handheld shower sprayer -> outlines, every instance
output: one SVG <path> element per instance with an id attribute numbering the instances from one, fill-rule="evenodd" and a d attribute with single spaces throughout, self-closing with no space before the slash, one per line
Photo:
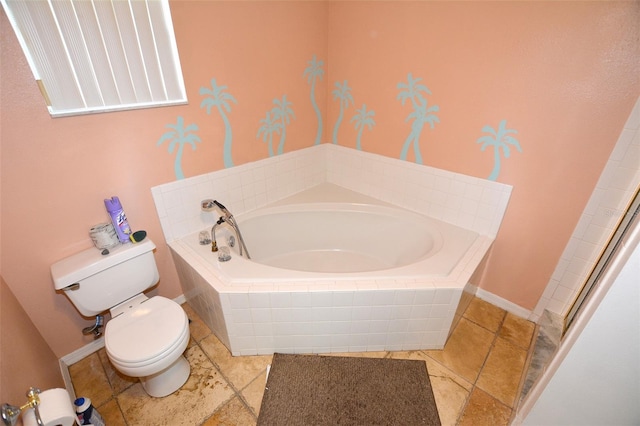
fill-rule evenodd
<path id="1" fill-rule="evenodd" d="M 231 217 L 232 215 L 226 207 L 222 204 L 216 200 L 212 199 L 206 199 L 201 201 L 201 210 L 209 212 L 215 210 L 215 207 L 218 207 L 223 214 L 227 217 Z"/>
<path id="2" fill-rule="evenodd" d="M 226 219 L 232 219 L 233 217 L 233 216 L 225 206 L 220 203 L 216 200 L 213 201 L 213 202 L 220 210 L 224 215 Z"/>
<path id="3" fill-rule="evenodd" d="M 222 204 L 216 200 L 210 199 L 206 199 L 201 201 L 201 210 L 208 212 L 213 211 L 217 208 L 222 212 L 224 220 L 233 219 L 233 216 L 227 208 Z"/>

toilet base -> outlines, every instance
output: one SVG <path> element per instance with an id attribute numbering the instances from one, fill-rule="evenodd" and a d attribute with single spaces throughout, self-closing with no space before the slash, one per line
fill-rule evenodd
<path id="1" fill-rule="evenodd" d="M 190 374 L 190 365 L 182 354 L 175 362 L 165 369 L 153 375 L 145 377 L 140 377 L 140 381 L 146 393 L 153 397 L 163 397 L 171 394 L 178 390 L 187 380 Z"/>

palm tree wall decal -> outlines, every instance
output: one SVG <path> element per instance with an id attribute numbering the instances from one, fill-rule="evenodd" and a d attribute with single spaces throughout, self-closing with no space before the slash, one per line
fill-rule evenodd
<path id="1" fill-rule="evenodd" d="M 439 122 L 439 118 L 432 112 L 439 112 L 439 107 L 435 106 L 427 107 L 427 101 L 421 92 L 431 95 L 431 93 L 425 85 L 419 84 L 420 78 L 414 79 L 411 73 L 408 73 L 407 83 L 402 82 L 397 84 L 397 88 L 402 90 L 397 97 L 403 105 L 408 98 L 411 102 L 413 109 L 405 121 L 414 120 L 412 124 L 412 129 L 403 146 L 401 152 L 400 159 L 405 160 L 408 152 L 409 147 L 412 143 L 413 146 L 416 163 L 423 164 L 422 156 L 420 151 L 419 142 L 419 138 L 425 123 L 429 123 L 432 130 L 435 123 Z"/>
<path id="2" fill-rule="evenodd" d="M 318 124 L 317 132 L 315 141 L 315 145 L 321 144 L 322 130 L 322 116 L 319 108 L 316 102 L 315 95 L 316 80 L 318 78 L 322 79 L 324 72 L 322 68 L 323 64 L 322 60 L 317 61 L 315 54 L 310 62 L 308 61 L 309 66 L 304 71 L 303 75 L 307 77 L 307 82 L 311 84 L 311 89 L 310 96 L 312 105 L 316 113 Z"/>
<path id="3" fill-rule="evenodd" d="M 229 102 L 237 103 L 236 99 L 231 95 L 223 91 L 227 89 L 227 86 L 218 86 L 215 79 L 211 79 L 211 88 L 201 87 L 198 93 L 203 96 L 208 95 L 201 103 L 200 108 L 206 108 L 208 114 L 210 114 L 212 106 L 215 106 L 219 112 L 223 120 L 225 131 L 225 135 L 223 149 L 223 156 L 224 164 L 226 168 L 234 166 L 231 153 L 232 143 L 232 131 L 231 126 L 225 111 L 228 113 L 231 109 Z"/>
<path id="4" fill-rule="evenodd" d="M 348 87 L 346 79 L 342 84 L 340 82 L 336 82 L 335 85 L 337 88 L 332 92 L 334 100 L 339 98 L 340 102 L 340 110 L 338 118 L 334 126 L 332 142 L 333 144 L 337 144 L 337 136 L 338 130 L 343 118 L 344 111 L 348 106 L 354 102 L 353 97 L 350 92 L 351 88 Z"/>
<path id="5" fill-rule="evenodd" d="M 356 147 L 357 150 L 361 150 L 361 138 L 365 125 L 370 131 L 375 124 L 373 117 L 375 115 L 375 111 L 371 110 L 367 111 L 365 103 L 359 111 L 358 109 L 356 115 L 352 116 L 351 122 L 355 122 L 355 127 L 358 132 L 357 136 Z"/>
<path id="6" fill-rule="evenodd" d="M 268 111 L 265 118 L 259 121 L 263 124 L 259 129 L 256 137 L 259 138 L 262 133 L 263 137 L 263 141 L 268 143 L 268 151 L 270 157 L 274 156 L 273 146 L 272 143 L 273 137 L 273 133 L 279 134 L 282 127 L 282 124 L 279 122 L 275 122 L 272 118 L 271 111 Z"/>
<path id="7" fill-rule="evenodd" d="M 274 120 L 279 122 L 281 126 L 282 132 L 280 136 L 280 141 L 278 145 L 277 155 L 282 154 L 286 137 L 286 128 L 290 121 L 290 116 L 295 117 L 293 110 L 290 108 L 291 102 L 286 99 L 286 95 L 283 95 L 282 100 L 274 99 L 273 102 L 277 106 L 272 109 L 273 115 Z"/>
<path id="8" fill-rule="evenodd" d="M 197 124 L 190 124 L 185 129 L 183 116 L 178 116 L 176 124 L 169 124 L 164 126 L 173 130 L 164 133 L 157 142 L 157 146 L 161 145 L 164 141 L 169 141 L 168 152 L 172 154 L 177 145 L 177 150 L 174 165 L 174 170 L 177 180 L 184 179 L 184 175 L 181 166 L 183 150 L 185 144 L 190 144 L 193 150 L 197 149 L 195 144 L 201 142 L 201 139 L 195 134 L 190 132 L 195 132 L 199 130 Z"/>
<path id="9" fill-rule="evenodd" d="M 482 143 L 481 150 L 482 152 L 489 146 L 493 146 L 494 150 L 494 166 L 491 173 L 487 179 L 495 181 L 499 174 L 501 167 L 501 161 L 500 150 L 502 149 L 505 158 L 510 158 L 510 149 L 509 145 L 513 145 L 519 152 L 523 152 L 517 139 L 509 135 L 518 133 L 515 129 L 506 129 L 506 120 L 501 120 L 497 131 L 489 125 L 485 125 L 482 130 L 484 132 L 490 134 L 480 137 L 475 143 Z"/>

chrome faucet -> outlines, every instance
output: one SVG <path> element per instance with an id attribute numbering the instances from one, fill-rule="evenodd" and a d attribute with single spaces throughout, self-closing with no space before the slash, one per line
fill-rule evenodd
<path id="1" fill-rule="evenodd" d="M 201 201 L 201 207 L 203 211 L 211 211 L 217 206 L 224 215 L 220 216 L 217 222 L 212 226 L 211 230 L 212 252 L 218 251 L 217 242 L 215 234 L 216 227 L 224 223 L 228 223 L 235 232 L 240 243 L 239 246 L 239 254 L 242 256 L 245 252 L 247 259 L 251 259 L 240 230 L 232 214 L 228 211 L 224 205 L 215 200 L 209 199 Z"/>
<path id="2" fill-rule="evenodd" d="M 216 223 L 215 223 L 211 229 L 211 241 L 212 247 L 211 251 L 213 252 L 217 252 L 218 251 L 217 242 L 215 234 L 216 227 L 224 223 L 224 218 L 220 217 Z"/>

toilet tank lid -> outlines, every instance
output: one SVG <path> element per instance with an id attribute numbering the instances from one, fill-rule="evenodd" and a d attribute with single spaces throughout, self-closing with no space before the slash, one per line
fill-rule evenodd
<path id="1" fill-rule="evenodd" d="M 108 255 L 102 255 L 100 250 L 96 248 L 87 249 L 58 261 L 51 266 L 51 273 L 54 283 L 55 289 L 59 290 L 72 284 L 77 283 L 86 278 L 106 269 L 130 259 L 154 250 L 156 245 L 148 238 L 139 243 L 130 243 L 122 244 L 110 249 Z"/>

